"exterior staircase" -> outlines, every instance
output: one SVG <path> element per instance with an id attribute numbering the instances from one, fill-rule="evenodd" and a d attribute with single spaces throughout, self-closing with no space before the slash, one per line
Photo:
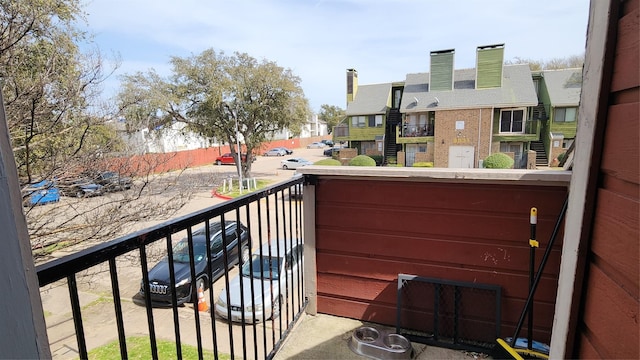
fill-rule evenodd
<path id="1" fill-rule="evenodd" d="M 530 143 L 530 150 L 532 150 L 536 152 L 536 166 L 547 166 L 549 165 L 548 158 L 544 145 L 542 141 L 533 141 L 531 142 Z"/>
<path id="2" fill-rule="evenodd" d="M 384 154 L 383 165 L 387 165 L 389 163 L 389 159 L 397 159 L 397 154 L 398 148 L 396 140 L 396 135 L 395 130 L 397 126 L 402 120 L 402 115 L 399 111 L 399 109 L 391 109 L 388 115 L 387 120 L 386 126 L 385 137 Z"/>

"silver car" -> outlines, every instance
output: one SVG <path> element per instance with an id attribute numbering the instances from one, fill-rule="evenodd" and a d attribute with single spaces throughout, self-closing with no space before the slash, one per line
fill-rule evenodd
<path id="1" fill-rule="evenodd" d="M 308 149 L 315 148 L 324 148 L 326 145 L 324 143 L 320 142 L 314 142 L 308 145 L 307 146 Z"/>
<path id="2" fill-rule="evenodd" d="M 287 300 L 286 295 L 293 293 L 293 289 L 297 288 L 301 276 L 303 261 L 303 244 L 295 240 L 278 240 L 262 246 L 261 251 L 256 251 L 250 261 L 243 264 L 240 274 L 230 280 L 228 289 L 223 289 L 216 302 L 214 308 L 217 315 L 225 319 L 229 319 L 234 322 L 254 323 L 277 318 L 280 314 L 280 310 Z M 251 296 L 253 288 L 253 297 Z"/>
<path id="3" fill-rule="evenodd" d="M 287 155 L 287 151 L 285 149 L 281 148 L 277 147 L 279 148 L 273 148 L 267 151 L 262 155 L 264 156 L 283 156 Z"/>
<path id="4" fill-rule="evenodd" d="M 302 158 L 288 158 L 290 159 L 283 160 L 281 161 L 281 165 L 282 169 L 286 170 L 289 169 L 297 169 L 297 168 L 313 164 L 312 162 Z"/>

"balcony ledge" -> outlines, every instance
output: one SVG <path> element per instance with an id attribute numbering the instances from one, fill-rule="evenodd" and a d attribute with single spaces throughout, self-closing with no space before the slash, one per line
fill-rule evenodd
<path id="1" fill-rule="evenodd" d="M 298 173 L 311 176 L 333 177 L 382 178 L 391 178 L 395 180 L 401 180 L 427 182 L 443 182 L 452 183 L 461 182 L 495 184 L 516 182 L 520 185 L 568 186 L 570 182 L 572 171 L 556 170 L 498 169 L 468 169 L 434 168 L 390 167 L 352 167 L 320 166 L 312 165 L 297 169 Z"/>

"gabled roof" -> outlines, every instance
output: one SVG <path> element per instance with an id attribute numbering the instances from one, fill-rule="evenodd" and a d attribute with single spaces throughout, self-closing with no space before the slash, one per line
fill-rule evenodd
<path id="1" fill-rule="evenodd" d="M 476 69 L 470 69 L 454 70 L 454 90 L 442 91 L 429 91 L 429 73 L 407 74 L 400 112 L 413 112 L 431 110 L 470 109 L 475 108 L 533 106 L 537 105 L 538 101 L 533 82 L 531 72 L 527 64 L 517 65 L 504 65 L 502 87 L 496 88 L 475 89 Z"/>
<path id="2" fill-rule="evenodd" d="M 358 86 L 355 98 L 353 101 L 347 104 L 346 115 L 351 116 L 349 115 L 385 114 L 387 111 L 387 106 L 390 100 L 392 83 L 382 83 L 384 84 L 362 85 Z"/>
<path id="3" fill-rule="evenodd" d="M 579 103 L 582 84 L 582 69 L 578 68 L 570 68 L 572 69 L 550 70 L 546 70 L 542 72 L 543 78 L 549 95 L 549 99 L 552 106 L 577 106 Z"/>

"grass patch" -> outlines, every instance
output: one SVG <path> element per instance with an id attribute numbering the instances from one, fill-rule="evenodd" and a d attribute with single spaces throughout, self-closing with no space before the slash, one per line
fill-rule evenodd
<path id="1" fill-rule="evenodd" d="M 128 356 L 128 360 L 144 360 L 152 358 L 149 338 L 140 336 L 138 337 L 130 337 L 126 339 Z M 92 359 L 103 360 L 120 358 L 119 342 L 116 340 L 112 342 L 92 350 L 88 352 L 88 357 Z M 176 346 L 174 342 L 165 340 L 157 339 L 158 359 L 176 359 Z M 183 344 L 181 345 L 183 359 L 198 359 L 198 354 L 197 347 Z M 213 351 L 203 350 L 203 358 L 213 358 Z M 231 358 L 228 354 L 219 354 L 218 359 L 226 360 Z"/>
<path id="2" fill-rule="evenodd" d="M 85 310 L 95 305 L 105 303 L 112 303 L 113 299 L 109 293 L 103 293 L 95 300 L 87 304 L 82 307 L 82 310 Z"/>
<path id="3" fill-rule="evenodd" d="M 252 187 L 250 191 L 244 188 L 241 195 L 239 189 L 237 179 L 234 183 L 234 186 L 231 191 L 225 191 L 224 186 L 217 187 L 217 193 L 229 197 L 234 198 L 242 195 L 246 195 L 248 193 L 259 190 L 266 187 L 273 182 L 269 180 L 260 179 L 256 179 L 256 188 Z"/>
<path id="4" fill-rule="evenodd" d="M 32 250 L 33 256 L 35 257 L 42 256 L 46 256 L 51 254 L 57 251 L 73 245 L 73 243 L 68 241 L 61 241 L 59 242 L 47 245 L 41 248 L 37 248 Z"/>

